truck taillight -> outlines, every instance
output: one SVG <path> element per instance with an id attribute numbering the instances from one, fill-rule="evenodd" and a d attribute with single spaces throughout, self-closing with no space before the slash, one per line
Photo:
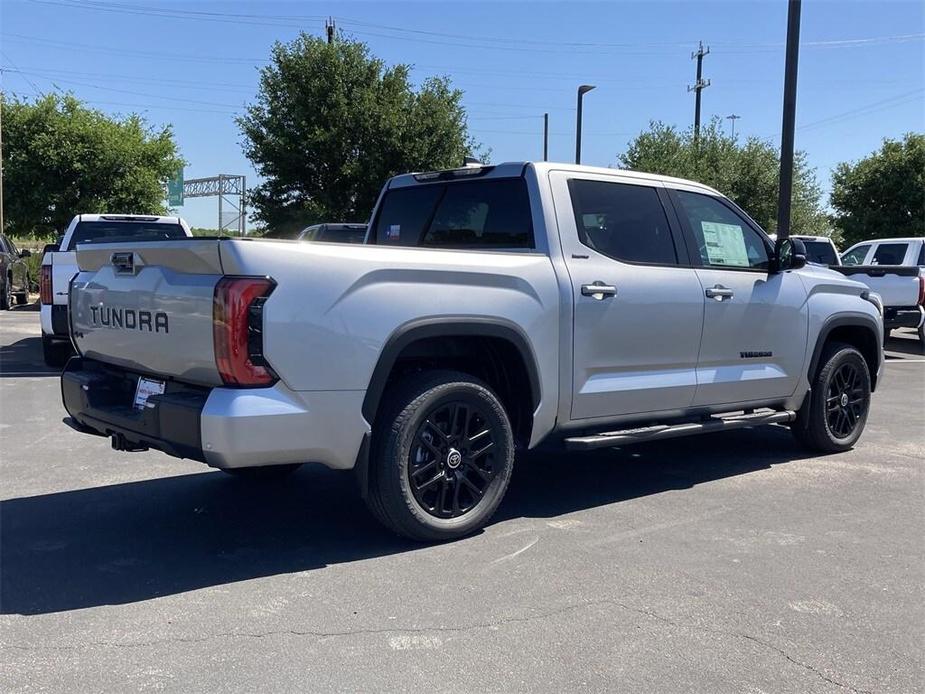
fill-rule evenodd
<path id="1" fill-rule="evenodd" d="M 40 272 L 40 302 L 44 305 L 49 305 L 53 304 L 52 280 L 52 266 L 48 265 L 42 265 Z"/>
<path id="2" fill-rule="evenodd" d="M 919 275 L 919 294 L 918 301 L 919 305 L 925 306 L 925 276 Z"/>
<path id="3" fill-rule="evenodd" d="M 215 287 L 213 305 L 213 333 L 216 366 L 225 384 L 233 386 L 256 386 L 272 384 L 278 379 L 263 359 L 262 320 L 262 305 L 275 287 L 275 281 L 265 277 L 222 277 Z"/>

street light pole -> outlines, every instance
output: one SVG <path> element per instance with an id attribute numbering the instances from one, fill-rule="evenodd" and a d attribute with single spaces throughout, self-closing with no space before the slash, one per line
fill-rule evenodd
<path id="1" fill-rule="evenodd" d="M 735 121 L 741 118 L 741 116 L 736 114 L 731 114 L 724 117 L 731 121 L 731 137 L 734 141 L 735 137 Z"/>
<path id="2" fill-rule="evenodd" d="M 787 239 L 790 233 L 792 185 L 794 152 L 794 138 L 798 60 L 801 5 L 801 0 L 789 0 L 786 51 L 785 76 L 782 127 L 779 184 L 779 202 L 777 224 L 777 239 Z"/>
<path id="3" fill-rule="evenodd" d="M 543 149 L 543 161 L 548 161 L 548 138 L 549 114 L 544 112 L 544 126 Z"/>
<path id="4" fill-rule="evenodd" d="M 582 122 L 582 107 L 584 94 L 594 89 L 594 85 L 582 85 L 578 87 L 577 96 L 577 114 L 576 137 L 576 149 L 575 164 L 581 164 L 581 144 Z"/>

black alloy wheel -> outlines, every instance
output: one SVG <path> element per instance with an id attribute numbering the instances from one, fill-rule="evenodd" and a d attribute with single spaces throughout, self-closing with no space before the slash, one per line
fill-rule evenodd
<path id="1" fill-rule="evenodd" d="M 493 432 L 487 415 L 478 404 L 462 401 L 453 401 L 439 405 L 430 411 L 416 433 L 409 454 L 408 477 L 413 496 L 423 509 L 437 518 L 456 518 L 472 510 L 483 498 L 495 474 L 494 455 L 497 432 Z"/>
<path id="2" fill-rule="evenodd" d="M 851 436 L 868 408 L 869 392 L 865 387 L 856 364 L 845 362 L 838 367 L 832 374 L 829 381 L 826 398 L 826 420 L 829 428 L 833 435 L 840 439 L 845 439 Z"/>

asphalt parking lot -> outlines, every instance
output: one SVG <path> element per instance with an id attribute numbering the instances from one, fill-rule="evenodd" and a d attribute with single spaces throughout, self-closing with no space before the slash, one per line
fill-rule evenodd
<path id="1" fill-rule="evenodd" d="M 307 465 L 283 484 L 255 487 L 193 462 L 175 460 L 159 453 L 117 454 L 106 440 L 82 436 L 63 425 L 58 380 L 41 362 L 37 312 L 17 309 L 0 316 L 0 691 L 411 691 L 908 692 L 925 690 L 925 422 L 925 358 L 912 333 L 893 333 L 888 364 L 865 434 L 855 450 L 838 456 L 808 457 L 780 427 L 738 431 L 582 455 L 533 456 L 520 461 L 508 495 L 493 523 L 480 535 L 445 545 L 421 546 L 396 539 L 377 525 L 354 492 L 351 475 Z"/>

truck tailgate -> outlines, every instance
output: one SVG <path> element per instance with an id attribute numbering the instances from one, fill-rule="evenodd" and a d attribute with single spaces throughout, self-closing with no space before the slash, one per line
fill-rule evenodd
<path id="1" fill-rule="evenodd" d="M 831 266 L 833 270 L 837 271 L 849 278 L 866 284 L 870 289 L 879 294 L 885 307 L 907 307 L 917 305 L 920 289 L 919 276 L 920 272 L 918 266 L 858 265 L 856 266 Z"/>
<path id="2" fill-rule="evenodd" d="M 218 240 L 190 238 L 159 242 L 94 244 L 78 246 L 77 259 L 79 270 L 70 287 L 71 328 L 76 345 L 84 356 L 142 373 L 206 385 L 222 385 L 222 380 L 215 364 L 213 342 L 213 298 L 215 286 L 223 274 Z"/>

